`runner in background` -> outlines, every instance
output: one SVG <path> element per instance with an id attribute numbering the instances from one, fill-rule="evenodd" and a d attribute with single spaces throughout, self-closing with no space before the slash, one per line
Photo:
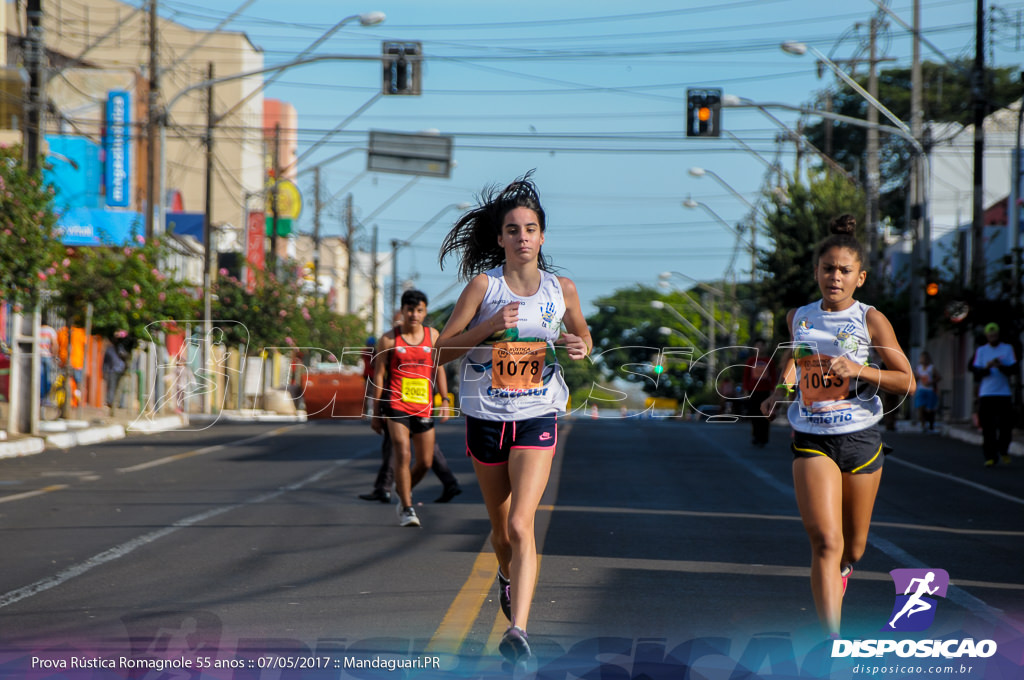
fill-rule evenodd
<path id="1" fill-rule="evenodd" d="M 435 346 L 438 335 L 436 330 L 422 325 L 427 313 L 427 296 L 419 290 L 406 290 L 401 299 L 402 323 L 383 335 L 377 343 L 378 354 L 374 360 L 374 393 L 372 429 L 380 434 L 386 426 L 391 439 L 393 451 L 392 456 L 400 526 L 420 527 L 421 523 L 412 505 L 412 487 L 419 482 L 431 466 L 435 439 L 433 416 L 433 398 L 435 385 L 442 395 L 440 414 L 442 423 L 449 419 L 447 377 L 435 360 Z M 410 472 L 413 445 L 416 449 L 415 464 Z"/>
<path id="2" fill-rule="evenodd" d="M 752 430 L 752 444 L 757 447 L 764 447 L 769 442 L 770 432 L 770 420 L 761 414 L 760 405 L 773 392 L 778 381 L 776 368 L 772 362 L 772 356 L 766 352 L 766 342 L 762 337 L 754 340 L 754 353 L 745 361 L 742 386 L 747 395 L 746 416 L 750 418 Z"/>

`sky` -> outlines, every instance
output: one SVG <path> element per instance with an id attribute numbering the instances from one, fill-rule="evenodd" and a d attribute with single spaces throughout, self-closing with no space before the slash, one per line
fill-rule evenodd
<path id="1" fill-rule="evenodd" d="M 160 0 L 160 15 L 199 29 L 211 29 L 242 6 L 226 30 L 243 31 L 263 53 L 266 66 L 289 61 L 344 17 L 371 11 L 385 12 L 385 22 L 368 28 L 351 21 L 318 48 L 317 54 L 378 55 L 383 40 L 422 41 L 425 58 L 421 97 L 380 97 L 338 134 L 324 135 L 367 103 L 380 89 L 380 64 L 359 61 L 329 62 L 289 69 L 264 94 L 292 103 L 298 111 L 300 155 L 316 144 L 299 172 L 353 147 L 366 146 L 369 130 L 415 133 L 431 129 L 453 137 L 456 166 L 449 178 L 420 178 L 410 187 L 408 175 L 365 172 L 365 153 L 354 153 L 323 165 L 324 196 L 330 196 L 350 182 L 357 217 L 372 217 L 359 232 L 357 247 L 370 251 L 374 224 L 381 253 L 439 217 L 397 255 L 399 275 L 430 295 L 432 307 L 455 301 L 462 287 L 454 260 L 442 271 L 438 264 L 439 245 L 458 213 L 453 204 L 475 201 L 484 187 L 506 183 L 532 169 L 547 216 L 546 253 L 579 290 L 584 313 L 593 313 L 596 299 L 637 284 L 656 286 L 659 272 L 679 271 L 672 283 L 721 280 L 731 268 L 740 282 L 750 277 L 750 256 L 731 231 L 760 197 L 768 162 L 792 171 L 795 146 L 775 142 L 782 129 L 756 109 L 724 109 L 721 138 L 685 138 L 686 88 L 714 88 L 755 101 L 808 105 L 836 80 L 830 73 L 819 78 L 813 55 L 793 56 L 779 49 L 783 40 L 803 41 L 839 61 L 865 54 L 868 22 L 879 10 L 872 0 L 683 0 L 628 3 L 595 0 L 460 2 L 449 0 L 302 0 L 294 3 L 277 0 Z M 923 33 L 947 58 L 974 58 L 975 0 L 921 0 Z M 1024 59 L 1019 33 L 1024 1 L 1009 0 L 997 8 L 985 3 L 995 21 L 989 35 L 989 64 L 1017 67 Z M 879 37 L 878 54 L 891 58 L 882 68 L 910 66 L 910 34 L 889 18 Z M 298 230 L 312 231 L 312 174 L 306 173 L 298 183 L 306 199 Z M 323 213 L 324 235 L 341 235 L 341 200 L 334 201 Z M 888 0 L 888 8 L 908 24 L 912 19 L 912 0 Z M 786 125 L 796 128 L 797 113 L 772 111 Z M 701 178 L 689 174 L 695 166 L 710 171 Z M 707 207 L 684 208 L 687 197 Z M 923 46 L 925 59 L 939 58 Z"/>

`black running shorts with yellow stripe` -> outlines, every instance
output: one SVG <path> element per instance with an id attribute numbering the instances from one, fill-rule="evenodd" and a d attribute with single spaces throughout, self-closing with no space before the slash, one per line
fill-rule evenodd
<path id="1" fill-rule="evenodd" d="M 837 435 L 821 435 L 794 431 L 792 446 L 794 457 L 812 458 L 818 456 L 824 456 L 834 461 L 842 473 L 861 474 L 874 472 L 882 467 L 884 455 L 893 450 L 882 442 L 881 434 L 874 426 L 863 430 Z"/>

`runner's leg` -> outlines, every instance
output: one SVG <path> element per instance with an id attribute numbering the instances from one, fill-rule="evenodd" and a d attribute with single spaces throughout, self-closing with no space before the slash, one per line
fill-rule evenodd
<path id="1" fill-rule="evenodd" d="M 508 530 L 511 547 L 511 560 L 507 574 L 511 581 L 512 612 L 514 625 L 526 630 L 538 572 L 535 527 L 535 515 L 541 499 L 546 488 L 551 468 L 553 449 L 529 449 L 512 447 L 508 464 L 511 487 L 511 500 L 508 519 Z"/>
<path id="2" fill-rule="evenodd" d="M 503 575 L 509 575 L 511 555 L 511 546 L 508 531 L 508 523 L 511 489 L 508 464 L 494 465 L 485 465 L 473 458 L 473 464 L 491 524 L 491 543 Z"/>
<path id="3" fill-rule="evenodd" d="M 834 462 L 823 455 L 810 458 L 795 458 L 793 465 L 794 484 L 798 506 L 805 530 L 810 540 L 812 552 L 811 579 L 812 592 L 819 619 L 829 633 L 838 633 L 841 614 L 842 593 L 841 562 L 843 551 L 842 475 Z"/>
<path id="4" fill-rule="evenodd" d="M 410 462 L 411 458 L 411 445 L 409 428 L 401 419 L 389 418 L 385 420 L 391 437 L 393 452 L 392 460 L 396 494 L 402 507 L 412 507 Z"/>
<path id="5" fill-rule="evenodd" d="M 433 428 L 412 436 L 412 440 L 415 445 L 415 449 L 416 453 L 415 460 L 411 473 L 411 487 L 415 487 L 423 478 L 432 465 L 433 459 L 435 440 L 435 430 Z"/>
<path id="6" fill-rule="evenodd" d="M 878 468 L 875 472 L 864 474 L 842 474 L 843 537 L 844 538 L 841 565 L 854 564 L 862 557 L 866 547 L 869 528 L 875 500 L 880 483 L 882 470 Z"/>

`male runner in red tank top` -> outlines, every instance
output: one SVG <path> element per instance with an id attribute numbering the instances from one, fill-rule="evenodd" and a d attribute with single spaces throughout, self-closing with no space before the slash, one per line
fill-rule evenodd
<path id="1" fill-rule="evenodd" d="M 374 360 L 374 406 L 372 424 L 374 431 L 380 433 L 386 426 L 394 446 L 394 472 L 400 526 L 420 526 L 420 522 L 412 506 L 411 490 L 431 466 L 435 436 L 432 415 L 434 387 L 443 396 L 440 411 L 441 423 L 449 420 L 447 379 L 444 370 L 437 365 L 434 347 L 439 331 L 423 325 L 427 310 L 427 297 L 422 291 L 411 290 L 404 292 L 401 301 L 401 324 L 383 335 L 377 344 L 378 353 Z M 415 464 L 410 471 L 413 445 L 416 450 Z"/>

